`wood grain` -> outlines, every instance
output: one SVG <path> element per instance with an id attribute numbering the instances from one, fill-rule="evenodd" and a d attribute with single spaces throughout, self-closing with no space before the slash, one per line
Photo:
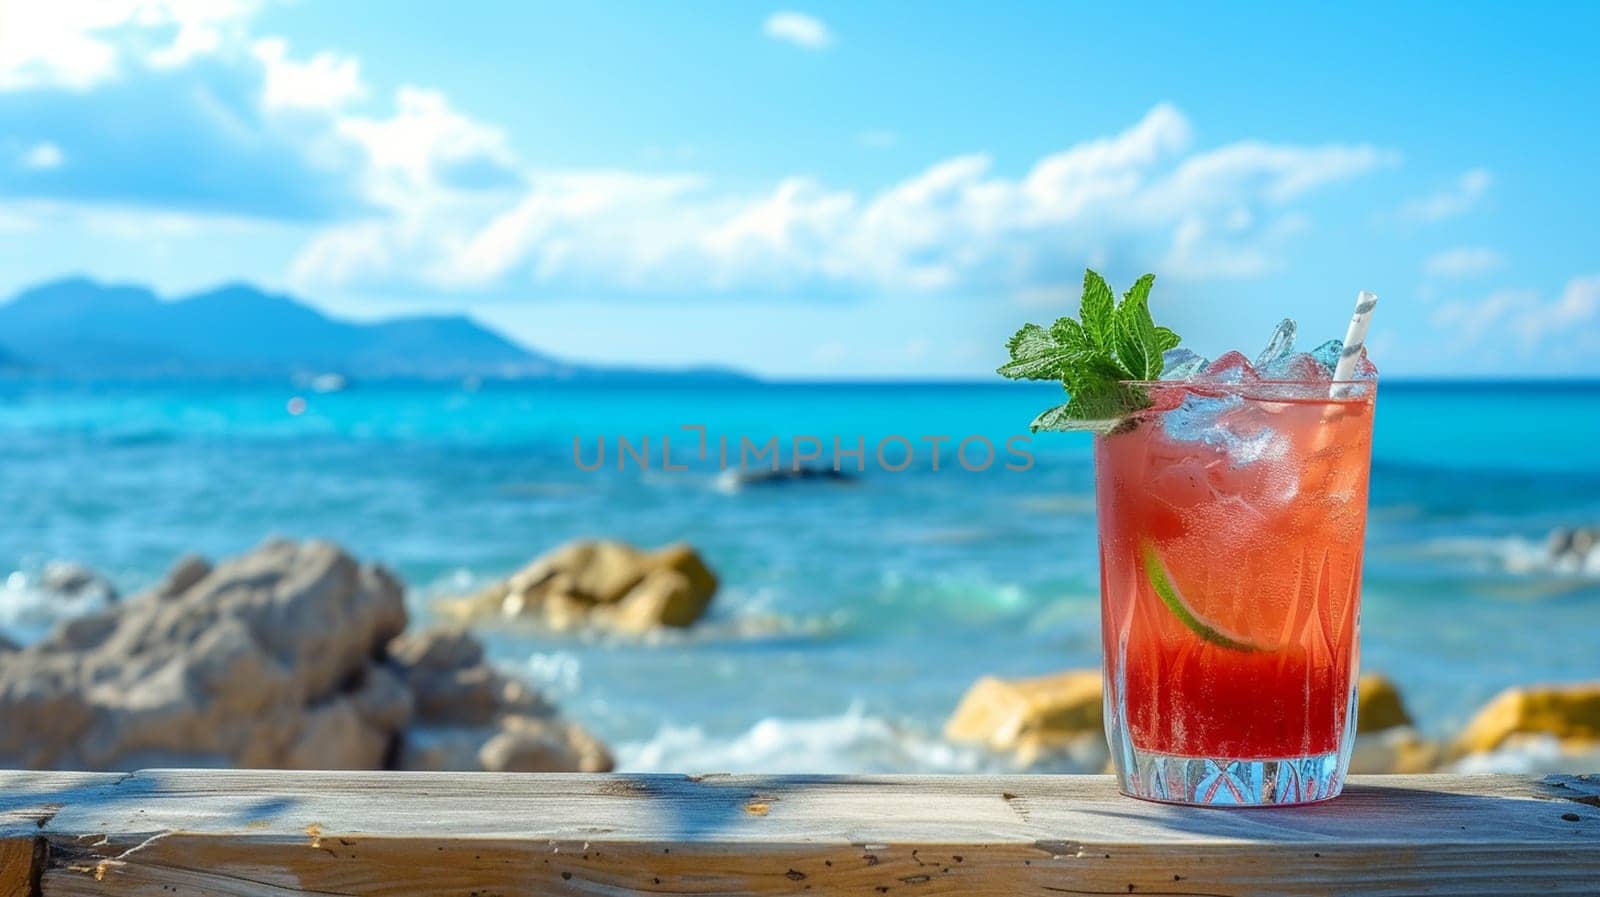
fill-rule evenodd
<path id="1" fill-rule="evenodd" d="M 32 838 L 12 838 L 0 841 L 0 897 L 28 897 L 32 892 L 34 880 L 36 840 Z"/>
<path id="2" fill-rule="evenodd" d="M 29 897 L 34 891 L 36 875 L 44 854 L 40 830 L 69 801 L 79 799 L 84 789 L 114 784 L 125 777 L 121 774 L 28 771 L 0 773 L 0 897 Z"/>
<path id="3" fill-rule="evenodd" d="M 79 785 L 33 830 L 50 845 L 40 884 L 44 895 L 543 895 L 709 894 L 977 895 L 1146 894 L 1171 895 L 1362 894 L 1600 894 L 1600 782 L 1593 780 L 1439 776 L 1358 778 L 1337 801 L 1308 808 L 1226 811 L 1156 805 L 1121 798 L 1109 777 L 930 777 L 533 775 L 155 770 Z M 21 809 L 31 792 L 13 774 L 0 774 L 7 800 Z"/>

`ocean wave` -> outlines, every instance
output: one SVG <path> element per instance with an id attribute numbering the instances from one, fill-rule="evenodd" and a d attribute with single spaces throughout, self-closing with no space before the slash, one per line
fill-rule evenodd
<path id="1" fill-rule="evenodd" d="M 1600 551 L 1592 552 L 1583 560 L 1570 556 L 1553 558 L 1545 542 L 1509 536 L 1505 537 L 1458 537 L 1434 539 L 1419 545 L 1420 553 L 1427 556 L 1445 557 L 1473 562 L 1483 568 L 1521 576 L 1552 576 L 1587 580 L 1600 578 Z"/>
<path id="2" fill-rule="evenodd" d="M 1020 771 L 1012 760 L 977 747 L 952 743 L 920 727 L 866 713 L 860 704 L 854 704 L 841 715 L 812 718 L 766 717 L 744 731 L 727 737 L 711 734 L 697 726 L 665 725 L 647 740 L 624 743 L 616 747 L 620 770 L 630 772 L 828 773 L 835 774 L 911 773 L 992 773 Z M 1080 757 L 1063 755 L 1046 768 L 1034 765 L 1029 771 L 1085 773 L 1102 771 L 1106 756 L 1090 748 Z"/>
<path id="3" fill-rule="evenodd" d="M 90 592 L 78 595 L 63 595 L 40 587 L 38 573 L 25 570 L 16 570 L 0 580 L 0 629 L 11 638 L 22 643 L 29 643 L 41 637 L 58 622 L 101 610 L 108 606 L 103 596 Z"/>
<path id="4" fill-rule="evenodd" d="M 1458 760 L 1449 767 L 1449 771 L 1458 774 L 1488 774 L 1492 773 L 1538 775 L 1553 774 L 1600 767 L 1600 747 L 1570 747 L 1554 736 L 1546 735 L 1519 736 L 1492 752 L 1470 755 Z"/>
<path id="5" fill-rule="evenodd" d="M 582 660 L 575 652 L 558 650 L 545 652 L 534 652 L 525 659 L 521 670 L 508 670 L 514 674 L 521 672 L 529 682 L 538 687 L 547 697 L 566 698 L 579 694 L 582 687 Z"/>

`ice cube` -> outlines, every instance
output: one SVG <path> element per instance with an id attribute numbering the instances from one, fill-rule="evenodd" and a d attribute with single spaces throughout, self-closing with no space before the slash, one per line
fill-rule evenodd
<path id="1" fill-rule="evenodd" d="M 1251 383 L 1259 380 L 1259 374 L 1247 358 L 1237 351 L 1229 351 L 1214 361 L 1193 379 L 1203 382 L 1230 384 Z"/>
<path id="2" fill-rule="evenodd" d="M 1344 339 L 1332 339 L 1311 350 L 1311 357 L 1315 359 L 1328 373 L 1329 378 L 1333 376 L 1333 369 L 1339 366 L 1339 353 L 1344 352 Z"/>
<path id="3" fill-rule="evenodd" d="M 1166 351 L 1163 357 L 1163 370 L 1160 380 L 1189 380 L 1205 368 L 1209 362 L 1203 357 L 1187 349 L 1179 348 Z"/>
<path id="4" fill-rule="evenodd" d="M 1179 406 L 1165 413 L 1161 419 L 1168 437 L 1174 441 L 1191 442 L 1207 442 L 1219 428 L 1221 416 L 1228 411 L 1241 405 L 1243 401 L 1238 395 L 1209 396 L 1188 392 Z"/>
<path id="5" fill-rule="evenodd" d="M 1281 457 L 1287 446 L 1286 439 L 1274 429 L 1259 407 L 1247 407 L 1244 398 L 1238 395 L 1211 396 L 1189 392 L 1180 405 L 1161 416 L 1166 435 L 1175 442 L 1199 443 L 1220 450 L 1231 466 L 1238 467 L 1264 459 Z"/>
<path id="6" fill-rule="evenodd" d="M 1257 369 L 1265 370 L 1268 366 L 1292 353 L 1296 335 L 1297 325 L 1293 319 L 1284 318 L 1276 327 L 1267 345 L 1256 358 L 1254 364 Z"/>
<path id="7" fill-rule="evenodd" d="M 1331 377 L 1331 371 L 1323 366 L 1314 355 L 1307 353 L 1293 353 L 1281 357 L 1260 369 L 1261 377 L 1272 380 L 1281 380 L 1301 382 L 1308 381 L 1328 381 Z"/>

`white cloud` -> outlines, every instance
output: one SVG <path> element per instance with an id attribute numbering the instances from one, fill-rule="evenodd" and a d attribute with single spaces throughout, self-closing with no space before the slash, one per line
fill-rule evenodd
<path id="1" fill-rule="evenodd" d="M 1431 277 L 1458 279 L 1470 278 L 1498 269 L 1504 265 L 1504 257 L 1497 251 L 1489 247 L 1477 246 L 1461 246 L 1441 251 L 1429 256 L 1423 263 L 1423 272 Z"/>
<path id="2" fill-rule="evenodd" d="M 149 0 L 143 3 L 63 4 L 48 14 L 30 12 L 28 34 L 57 36 L 43 51 L 0 72 L 11 91 L 0 91 L 0 128 L 18 133 L 23 147 L 31 134 L 49 135 L 52 149 L 36 149 L 19 159 L 24 176 L 0 182 L 0 194 L 77 203 L 314 221 L 378 211 L 396 221 L 418 207 L 436 205 L 437 197 L 521 186 L 519 167 L 499 130 L 460 112 L 439 91 L 407 86 L 396 91 L 387 107 L 355 103 L 370 95 L 356 58 L 326 51 L 297 57 L 282 38 L 252 36 L 245 26 L 256 1 Z M 41 177 L 41 171 L 70 155 L 74 171 L 95 173 L 82 178 Z M 71 48 L 82 44 L 110 62 L 96 69 L 78 65 Z M 42 106 L 26 92 L 65 87 L 74 89 Z"/>
<path id="3" fill-rule="evenodd" d="M 987 153 L 958 154 L 869 190 L 839 188 L 809 175 L 778 177 L 765 187 L 735 186 L 700 172 L 649 174 L 617 170 L 542 171 L 516 152 L 501 129 L 468 114 L 435 89 L 409 85 L 374 104 L 356 58 L 325 52 L 295 57 L 282 39 L 246 33 L 251 3 L 150 2 L 147 7 L 55 24 L 56 47 L 109 47 L 106 66 L 78 64 L 99 51 L 40 56 L 0 69 L 0 77 L 56 78 L 36 83 L 73 84 L 99 105 L 52 106 L 52 120 L 28 119 L 40 136 L 20 135 L 18 147 L 49 137 L 73 169 L 117 172 L 74 189 L 65 178 L 35 178 L 15 194 L 64 203 L 305 222 L 310 233 L 292 261 L 290 275 L 302 289 L 495 291 L 534 287 L 571 294 L 879 294 L 952 292 L 1035 301 L 1076 289 L 1085 261 L 1118 276 L 1155 267 L 1179 279 L 1251 279 L 1283 267 L 1292 243 L 1312 225 L 1302 202 L 1315 192 L 1394 162 L 1394 154 L 1366 144 L 1307 145 L 1243 141 L 1197 150 L 1189 121 L 1173 105 L 1159 104 L 1121 132 L 1088 138 L 1032 161 L 1020 174 L 1001 173 Z M 827 43 L 827 28 L 815 20 L 800 26 L 776 14 L 768 25 L 787 39 Z M 133 117 L 105 80 L 121 77 L 139 104 Z M 109 115 L 121 138 L 114 145 L 98 140 L 95 123 Z M 56 123 L 78 129 L 57 138 Z"/>
<path id="4" fill-rule="evenodd" d="M 393 206 L 404 206 L 420 201 L 418 191 L 455 189 L 483 184 L 502 184 L 513 177 L 511 171 L 515 163 L 502 132 L 457 111 L 442 92 L 406 85 L 395 93 L 393 114 L 385 118 L 348 116 L 336 120 L 337 131 L 363 148 L 368 164 L 366 175 L 370 197 Z"/>
<path id="5" fill-rule="evenodd" d="M 36 171 L 47 171 L 59 168 L 65 163 L 65 156 L 59 146 L 52 142 L 44 141 L 34 145 L 21 155 L 20 163 L 23 168 Z"/>
<path id="6" fill-rule="evenodd" d="M 822 20 L 807 14 L 791 11 L 779 11 L 768 16 L 763 24 L 763 32 L 767 37 L 809 50 L 821 50 L 833 45 L 833 36 L 829 28 Z"/>
<path id="7" fill-rule="evenodd" d="M 264 84 L 261 98 L 262 104 L 267 110 L 290 109 L 310 109 L 333 110 L 366 96 L 367 89 L 360 76 L 358 60 L 328 52 L 319 52 L 306 61 L 289 59 L 285 40 L 277 38 L 267 38 L 253 42 L 252 53 L 264 68 Z"/>
<path id="8" fill-rule="evenodd" d="M 1448 188 L 1431 195 L 1410 200 L 1401 206 L 1399 212 L 1401 219 L 1418 222 L 1434 222 L 1461 215 L 1475 208 L 1492 185 L 1493 179 L 1490 172 L 1483 168 L 1474 168 L 1464 173 Z"/>
<path id="9" fill-rule="evenodd" d="M 53 86 L 83 91 L 119 76 L 130 62 L 159 68 L 182 65 L 197 56 L 214 51 L 222 42 L 224 34 L 238 27 L 258 8 L 258 0 L 50 0 L 46 2 L 8 1 L 0 29 L 0 91 Z M 173 32 L 170 42 L 162 43 L 161 38 Z"/>
<path id="10" fill-rule="evenodd" d="M 421 177 L 408 177 L 396 189 L 371 191 L 394 212 L 389 219 L 341 226 L 321 235 L 297 260 L 294 273 L 306 285 L 408 285 L 450 289 L 499 289 L 522 282 L 564 289 L 746 293 L 976 291 L 1029 301 L 1077 287 L 1082 263 L 1158 267 L 1172 276 L 1191 279 L 1256 277 L 1281 267 L 1287 247 L 1311 222 L 1295 204 L 1311 192 L 1393 162 L 1393 155 L 1368 145 L 1301 146 L 1243 142 L 1192 153 L 1190 124 L 1176 108 L 1160 104 L 1124 132 L 1084 141 L 1040 159 L 1019 178 L 997 175 L 987 154 L 957 155 L 867 194 L 836 188 L 810 177 L 786 177 L 762 194 L 725 189 L 709 177 L 618 172 L 532 172 L 518 196 L 449 192 Z M 412 164 L 387 158 L 409 142 L 379 133 L 368 135 L 376 165 L 407 171 Z M 511 166 L 512 158 L 495 133 L 464 125 L 468 145 Z"/>
<path id="11" fill-rule="evenodd" d="M 1159 267 L 1164 272 L 1194 280 L 1211 279 L 1250 279 L 1268 274 L 1280 268 L 1283 253 L 1291 238 L 1311 228 L 1309 217 L 1298 212 L 1277 216 L 1264 226 L 1258 226 L 1253 215 L 1242 209 L 1214 221 L 1199 217 L 1187 217 L 1175 230 L 1171 247 Z"/>
<path id="12" fill-rule="evenodd" d="M 1537 289 L 1507 289 L 1493 292 L 1481 300 L 1443 304 L 1433 315 L 1433 323 L 1452 332 L 1465 348 L 1479 352 L 1486 366 L 1505 366 L 1505 362 L 1530 362 L 1535 366 L 1578 369 L 1581 362 L 1591 362 L 1595 353 L 1600 351 L 1600 273 L 1570 278 L 1557 298 L 1546 301 Z"/>

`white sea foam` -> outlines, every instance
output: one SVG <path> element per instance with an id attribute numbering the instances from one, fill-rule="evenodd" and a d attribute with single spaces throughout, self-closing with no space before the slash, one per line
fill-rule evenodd
<path id="1" fill-rule="evenodd" d="M 102 596 L 92 591 L 73 596 L 59 594 L 40 587 L 38 571 L 16 570 L 0 580 L 0 631 L 18 641 L 30 642 L 41 636 L 59 621 L 74 618 L 102 609 L 108 605 Z"/>
<path id="2" fill-rule="evenodd" d="M 576 694 L 580 691 L 582 683 L 582 665 L 580 657 L 576 653 L 567 651 L 532 652 L 526 659 L 524 670 L 528 680 L 549 697 L 564 697 Z"/>
<path id="3" fill-rule="evenodd" d="M 837 716 L 797 719 L 772 717 L 763 719 L 744 732 L 723 738 L 708 733 L 699 726 L 665 725 L 649 740 L 621 744 L 617 751 L 620 770 L 636 772 L 729 772 L 866 774 L 892 772 L 945 773 L 1018 772 L 1010 758 L 977 747 L 948 742 L 936 733 L 866 713 L 858 703 Z M 1105 761 L 1104 751 L 1087 750 L 1084 757 L 1063 756 L 1045 768 L 1035 767 L 1030 771 L 1099 772 Z"/>
<path id="4" fill-rule="evenodd" d="M 1430 540 L 1421 546 L 1421 554 L 1464 559 L 1487 568 L 1520 575 L 1546 575 L 1576 577 L 1585 579 L 1600 578 L 1600 551 L 1592 551 L 1584 561 L 1574 557 L 1552 558 L 1545 542 L 1516 537 L 1462 537 Z"/>
<path id="5" fill-rule="evenodd" d="M 1491 753 L 1469 755 L 1451 764 L 1449 771 L 1461 774 L 1509 773 L 1514 774 L 1540 775 L 1590 769 L 1600 766 L 1600 748 L 1576 749 L 1563 745 L 1559 739 L 1548 735 L 1529 735 L 1517 737 Z"/>

